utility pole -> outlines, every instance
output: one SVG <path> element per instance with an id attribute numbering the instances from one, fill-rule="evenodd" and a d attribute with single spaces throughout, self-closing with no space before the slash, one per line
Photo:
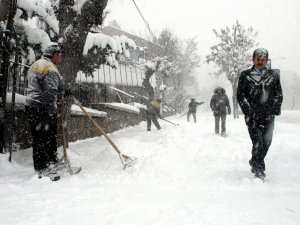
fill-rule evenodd
<path id="1" fill-rule="evenodd" d="M 152 38 L 152 40 L 155 44 L 156 41 L 156 38 L 149 25 L 149 24 L 144 17 L 141 12 L 135 1 L 136 0 L 133 0 L 133 2 L 135 5 L 140 15 L 148 30 Z"/>
<path id="2" fill-rule="evenodd" d="M 8 78 L 10 59 L 11 46 L 10 44 L 11 38 L 14 31 L 13 24 L 14 14 L 15 16 L 17 5 L 17 0 L 11 0 L 9 6 L 9 12 L 8 10 L 6 29 L 2 34 L 1 32 L 1 48 L 2 54 L 0 64 L 1 64 L 0 71 L 0 153 L 5 153 L 4 146 L 5 148 L 4 134 L 6 127 L 5 115 L 6 111 L 6 106 L 7 84 Z"/>

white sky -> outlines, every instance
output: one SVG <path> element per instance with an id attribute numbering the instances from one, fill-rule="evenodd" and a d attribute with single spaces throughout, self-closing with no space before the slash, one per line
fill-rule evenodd
<path id="1" fill-rule="evenodd" d="M 178 0 L 135 0 L 154 33 L 158 35 L 162 29 L 166 27 L 170 28 L 181 37 L 193 37 L 197 36 L 199 44 L 200 55 L 204 58 L 210 51 L 209 47 L 216 43 L 217 40 L 213 34 L 212 29 L 219 29 L 227 26 L 231 27 L 237 19 L 245 27 L 253 26 L 254 30 L 259 32 L 258 37 L 259 47 L 263 47 L 268 48 L 273 66 L 281 69 L 281 70 L 298 72 L 300 69 L 299 58 L 300 60 L 300 13 L 300 1 L 298 0 L 232 0 L 228 1 L 222 0 L 211 0 L 207 1 L 191 0 L 180 1 Z M 123 29 L 136 34 L 145 34 L 146 28 L 134 5 L 132 0 L 111 0 L 108 7 L 112 13 L 108 16 L 107 21 L 115 19 L 120 23 Z M 203 65 L 201 70 L 206 72 L 211 71 L 206 65 Z"/>

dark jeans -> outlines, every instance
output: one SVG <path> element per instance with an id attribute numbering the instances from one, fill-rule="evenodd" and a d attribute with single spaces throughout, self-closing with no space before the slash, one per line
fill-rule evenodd
<path id="1" fill-rule="evenodd" d="M 188 111 L 187 116 L 187 120 L 189 123 L 190 119 L 190 115 L 192 114 L 195 124 L 196 122 L 196 113 L 195 113 Z"/>
<path id="2" fill-rule="evenodd" d="M 221 120 L 221 133 L 225 133 L 226 131 L 226 115 L 222 115 L 220 116 L 215 116 L 215 133 L 218 134 L 219 134 L 220 118 Z"/>
<path id="3" fill-rule="evenodd" d="M 267 153 L 272 141 L 273 132 L 274 128 L 274 116 L 270 116 L 264 119 L 260 118 L 257 122 L 253 118 L 249 118 L 249 121 L 247 122 L 249 134 L 252 142 L 252 157 L 250 161 L 249 162 L 253 169 L 260 172 L 264 172 L 265 170 L 265 165 L 264 158 L 266 157 Z"/>
<path id="4" fill-rule="evenodd" d="M 151 129 L 151 121 L 153 122 L 157 129 L 161 129 L 160 125 L 157 119 L 157 115 L 149 112 L 147 112 L 147 130 L 150 131 Z"/>
<path id="5" fill-rule="evenodd" d="M 28 122 L 30 126 L 32 138 L 33 160 L 35 170 L 38 171 L 45 169 L 52 163 L 56 163 L 58 161 L 57 154 L 57 114 L 50 116 L 44 108 L 38 108 L 30 107 L 26 106 L 26 111 Z"/>

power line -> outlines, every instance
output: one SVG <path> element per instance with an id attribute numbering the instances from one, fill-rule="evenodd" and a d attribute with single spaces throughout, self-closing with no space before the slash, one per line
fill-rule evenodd
<path id="1" fill-rule="evenodd" d="M 132 0 L 136 7 L 140 15 L 143 20 L 143 21 L 145 24 L 148 30 L 151 35 L 153 43 L 154 42 L 156 42 L 156 38 L 149 25 L 149 24 L 144 17 L 141 12 L 135 1 L 136 0 Z"/>

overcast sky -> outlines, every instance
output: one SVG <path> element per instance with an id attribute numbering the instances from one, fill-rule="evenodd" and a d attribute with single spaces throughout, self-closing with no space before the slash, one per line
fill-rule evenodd
<path id="1" fill-rule="evenodd" d="M 180 37 L 197 37 L 199 44 L 200 55 L 204 58 L 210 51 L 209 47 L 217 43 L 217 41 L 211 29 L 219 29 L 227 26 L 231 27 L 237 19 L 244 27 L 252 26 L 254 30 L 259 32 L 258 37 L 259 47 L 264 47 L 268 49 L 270 54 L 270 58 L 273 59 L 272 65 L 281 69 L 300 73 L 300 0 L 209 0 L 205 1 L 197 0 L 135 0 L 154 33 L 158 36 L 162 29 L 166 27 L 170 28 Z M 108 6 L 112 13 L 107 17 L 107 22 L 115 18 L 124 30 L 137 34 L 144 34 L 146 30 L 145 26 L 132 0 L 111 0 Z M 207 72 L 211 71 L 207 66 L 203 65 L 202 72 Z"/>

